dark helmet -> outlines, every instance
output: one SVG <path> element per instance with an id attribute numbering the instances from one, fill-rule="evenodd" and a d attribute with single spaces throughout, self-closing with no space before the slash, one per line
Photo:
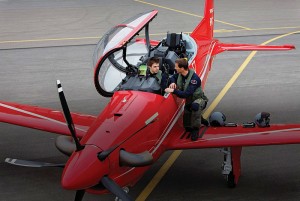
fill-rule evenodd
<path id="1" fill-rule="evenodd" d="M 262 112 L 258 114 L 255 117 L 255 122 L 258 127 L 269 127 L 270 118 L 268 117 L 270 117 L 270 113 L 264 112 Z"/>
<path id="2" fill-rule="evenodd" d="M 210 125 L 214 127 L 218 127 L 223 126 L 225 125 L 226 117 L 223 113 L 219 112 L 214 112 L 209 118 Z"/>

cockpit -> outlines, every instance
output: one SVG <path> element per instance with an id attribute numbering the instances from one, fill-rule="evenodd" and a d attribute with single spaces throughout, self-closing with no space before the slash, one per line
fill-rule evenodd
<path id="1" fill-rule="evenodd" d="M 155 57 L 159 58 L 160 66 L 160 70 L 167 75 L 167 77 L 174 75 L 175 60 L 179 58 L 186 58 L 191 62 L 196 54 L 197 47 L 195 42 L 189 35 L 182 33 L 167 33 L 164 39 L 160 41 L 150 40 L 149 28 L 149 24 L 153 18 L 158 14 L 156 10 L 139 14 L 121 24 L 114 27 L 105 34 L 98 43 L 94 53 L 93 63 L 95 70 L 94 80 L 97 91 L 102 95 L 107 97 L 111 97 L 115 91 L 122 90 L 135 90 L 156 93 L 160 90 L 160 86 L 154 78 L 145 76 L 145 72 L 147 68 L 146 64 L 150 57 Z M 144 34 L 142 36 L 142 30 L 144 30 Z"/>

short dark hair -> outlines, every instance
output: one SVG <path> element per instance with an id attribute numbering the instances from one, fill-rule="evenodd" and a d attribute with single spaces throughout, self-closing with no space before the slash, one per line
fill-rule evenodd
<path id="1" fill-rule="evenodd" d="M 185 68 L 183 69 L 188 70 L 188 62 L 186 58 L 180 58 L 176 60 L 175 63 L 177 63 L 179 68 Z"/>
<path id="2" fill-rule="evenodd" d="M 153 65 L 155 63 L 159 63 L 160 59 L 159 61 L 159 58 L 155 57 L 151 57 L 148 61 L 147 63 L 147 67 L 148 65 L 149 67 Z"/>

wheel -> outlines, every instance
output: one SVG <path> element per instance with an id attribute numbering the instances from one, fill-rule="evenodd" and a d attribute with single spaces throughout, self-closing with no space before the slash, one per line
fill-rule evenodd
<path id="1" fill-rule="evenodd" d="M 227 186 L 230 188 L 234 188 L 236 185 L 234 180 L 234 176 L 232 170 L 229 174 L 228 176 L 227 174 L 227 180 L 226 178 L 227 182 Z"/>

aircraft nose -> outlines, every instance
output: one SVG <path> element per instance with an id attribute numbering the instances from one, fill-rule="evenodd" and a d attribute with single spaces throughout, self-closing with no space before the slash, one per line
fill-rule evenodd
<path id="1" fill-rule="evenodd" d="M 74 152 L 65 167 L 64 170 L 61 182 L 62 186 L 66 189 L 73 190 L 85 189 L 93 186 L 98 184 L 103 176 L 107 174 L 109 169 L 109 164 L 108 159 L 101 162 L 97 157 L 97 154 L 103 150 L 93 145 L 86 145 L 84 149 L 78 152 Z"/>

